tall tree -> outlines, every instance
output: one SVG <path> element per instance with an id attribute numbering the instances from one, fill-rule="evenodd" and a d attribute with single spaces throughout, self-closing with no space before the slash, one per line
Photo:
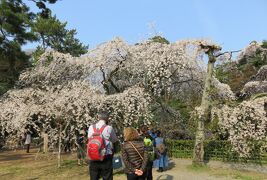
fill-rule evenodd
<path id="1" fill-rule="evenodd" d="M 38 16 L 35 23 L 33 25 L 32 31 L 37 35 L 39 42 L 40 40 L 41 45 L 39 49 L 44 50 L 48 48 L 51 48 L 63 53 L 69 53 L 73 56 L 81 56 L 79 55 L 84 54 L 87 52 L 88 46 L 82 44 L 75 36 L 77 33 L 75 29 L 71 29 L 71 30 L 66 29 L 67 22 L 62 23 L 55 17 L 57 16 L 49 16 L 48 18 L 44 18 L 40 16 Z"/>
<path id="2" fill-rule="evenodd" d="M 21 46 L 25 44 L 29 41 L 35 41 L 35 36 L 30 30 L 31 22 L 34 17 L 34 14 L 30 12 L 28 7 L 20 0 L 2 0 L 0 3 L 0 60 L 2 65 L 3 63 L 6 67 L 0 68 L 1 71 L 6 71 L 5 76 L 9 77 L 5 81 L 10 85 L 12 85 L 18 74 L 17 72 L 21 69 L 25 63 L 27 59 L 27 55 L 21 50 Z"/>
<path id="3" fill-rule="evenodd" d="M 2 94 L 12 87 L 17 79 L 20 71 L 30 64 L 29 59 L 25 52 L 22 51 L 21 46 L 29 42 L 35 41 L 43 39 L 44 42 L 41 50 L 45 50 L 44 46 L 53 48 L 64 53 L 69 53 L 75 56 L 86 53 L 88 47 L 80 43 L 78 39 L 74 37 L 76 34 L 76 30 L 68 30 L 65 28 L 67 23 L 62 23 L 54 17 L 51 17 L 51 10 L 47 6 L 48 3 L 53 4 L 57 2 L 57 0 L 28 0 L 35 3 L 40 10 L 37 14 L 30 11 L 28 6 L 21 0 L 1 0 L 0 3 L 0 75 L 0 95 Z"/>

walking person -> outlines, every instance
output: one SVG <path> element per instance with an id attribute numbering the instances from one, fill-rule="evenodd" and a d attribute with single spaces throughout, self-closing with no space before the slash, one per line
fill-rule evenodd
<path id="1" fill-rule="evenodd" d="M 168 166 L 168 161 L 167 150 L 165 140 L 161 135 L 161 131 L 157 130 L 156 133 L 157 136 L 155 140 L 155 144 L 157 151 L 158 155 L 158 159 L 154 161 L 154 166 L 158 168 L 157 172 L 163 172 Z"/>
<path id="2" fill-rule="evenodd" d="M 113 148 L 117 145 L 113 143 L 119 142 L 118 141 L 118 139 L 113 128 L 111 128 L 113 127 L 108 125 L 109 120 L 109 116 L 108 112 L 104 111 L 98 113 L 98 117 L 99 121 L 95 124 L 91 125 L 88 130 L 88 143 L 87 147 L 89 159 L 90 159 L 89 168 L 90 179 L 93 180 L 99 180 L 102 176 L 103 180 L 113 180 L 113 169 L 112 160 L 115 149 Z"/>
<path id="3" fill-rule="evenodd" d="M 141 136 L 144 142 L 145 148 L 148 153 L 148 161 L 146 169 L 146 180 L 153 180 L 153 176 L 152 171 L 153 167 L 153 163 L 156 158 L 155 146 L 153 145 L 155 145 L 153 137 L 150 134 L 150 132 L 147 126 L 145 125 L 144 125 L 140 128 L 142 136 L 141 134 Z"/>
<path id="4" fill-rule="evenodd" d="M 84 163 L 85 159 L 86 142 L 85 137 L 85 131 L 83 130 L 81 130 L 78 135 L 77 138 L 77 151 L 78 165 L 82 165 Z"/>
<path id="5" fill-rule="evenodd" d="M 67 153 L 71 153 L 71 140 L 70 136 L 66 136 L 68 137 L 65 137 L 64 142 L 65 147 L 64 148 L 64 152 Z"/>
<path id="6" fill-rule="evenodd" d="M 125 172 L 127 175 L 127 180 L 145 180 L 146 176 L 146 170 L 148 159 L 148 155 L 146 150 L 145 149 L 143 140 L 139 137 L 137 130 L 131 127 L 128 127 L 124 129 L 124 143 L 122 149 L 122 156 L 125 166 Z"/>
<path id="7" fill-rule="evenodd" d="M 27 128 L 25 138 L 26 152 L 29 153 L 31 140 L 32 136 L 31 138 L 31 131 L 28 129 Z"/>

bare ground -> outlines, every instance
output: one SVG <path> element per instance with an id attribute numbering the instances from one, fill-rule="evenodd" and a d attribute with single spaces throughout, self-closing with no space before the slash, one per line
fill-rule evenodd
<path id="1" fill-rule="evenodd" d="M 29 180 L 42 179 L 46 180 L 55 179 L 71 179 L 78 180 L 89 179 L 88 172 L 88 168 L 86 165 L 82 166 L 78 166 L 75 158 L 77 153 L 63 155 L 62 168 L 57 168 L 56 154 L 51 153 L 47 155 L 41 154 L 36 155 L 37 149 L 28 154 L 21 150 L 17 151 L 10 151 L 0 152 L 0 179 L 3 180 Z M 267 174 L 263 172 L 247 171 L 242 171 L 234 169 L 235 166 L 216 161 L 211 161 L 204 167 L 195 167 L 191 165 L 191 159 L 172 159 L 170 163 L 170 169 L 159 174 L 154 168 L 153 173 L 155 180 L 230 180 L 234 179 L 249 180 L 262 180 L 267 179 Z M 124 174 L 120 173 L 115 173 L 114 180 L 125 180 L 126 178 Z"/>

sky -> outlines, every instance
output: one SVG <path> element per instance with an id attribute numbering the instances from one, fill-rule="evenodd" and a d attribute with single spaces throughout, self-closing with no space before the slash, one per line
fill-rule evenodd
<path id="1" fill-rule="evenodd" d="M 67 29 L 68 28 L 77 30 L 77 37 L 82 42 L 92 48 L 115 37 L 120 37 L 129 43 L 133 44 L 149 38 L 155 35 L 161 35 L 172 42 L 183 39 L 207 38 L 211 39 L 223 47 L 223 51 L 236 50 L 242 49 L 254 40 L 258 41 L 267 40 L 267 0 L 59 0 L 57 3 L 49 6 L 53 13 L 62 21 L 68 21 Z M 34 48 L 37 44 L 27 44 L 22 49 L 29 49 Z M 27 3 L 33 11 L 37 10 L 34 3 L 27 1 Z"/>

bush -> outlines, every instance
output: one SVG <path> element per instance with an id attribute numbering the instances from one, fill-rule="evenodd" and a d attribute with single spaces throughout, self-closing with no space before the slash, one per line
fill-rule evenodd
<path id="1" fill-rule="evenodd" d="M 230 162 L 249 162 L 263 164 L 267 164 L 267 152 L 264 154 L 257 154 L 257 153 L 252 155 L 251 158 L 240 158 L 238 154 L 236 152 L 232 151 L 231 145 L 229 141 L 207 140 L 204 143 L 204 147 L 205 151 L 204 158 L 207 161 L 212 159 L 213 160 L 218 160 Z M 172 140 L 168 139 L 167 141 L 168 153 L 170 157 L 179 158 L 193 158 L 194 142 L 195 144 L 194 140 Z"/>

